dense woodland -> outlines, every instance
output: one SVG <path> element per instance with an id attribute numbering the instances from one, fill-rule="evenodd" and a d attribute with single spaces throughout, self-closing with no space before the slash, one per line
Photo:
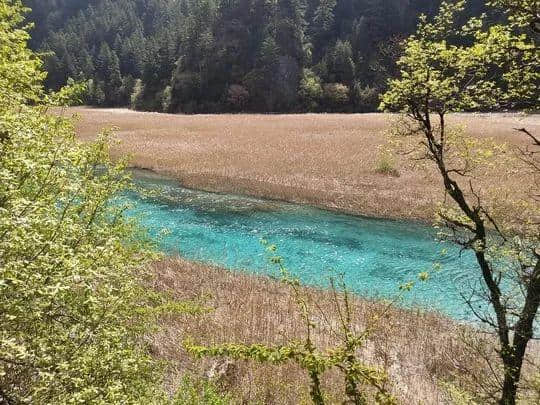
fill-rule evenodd
<path id="1" fill-rule="evenodd" d="M 126 0 L 27 0 L 26 4 L 33 9 L 30 18 L 36 25 L 32 33 L 32 48 L 46 54 L 47 86 L 56 90 L 70 78 L 89 82 L 89 90 L 86 103 L 99 106 L 130 106 L 136 109 L 188 113 L 238 111 L 372 111 L 377 107 L 379 94 L 384 91 L 387 79 L 395 74 L 395 61 L 400 53 L 400 41 L 413 32 L 421 12 L 433 16 L 441 3 L 437 0 Z M 484 6 L 483 1 L 475 0 L 469 6 L 468 14 L 477 16 Z"/>

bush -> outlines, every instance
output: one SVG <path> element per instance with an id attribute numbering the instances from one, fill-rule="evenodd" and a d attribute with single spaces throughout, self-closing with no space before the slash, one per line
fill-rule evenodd
<path id="1" fill-rule="evenodd" d="M 46 113 L 48 105 L 63 105 L 80 94 L 80 88 L 66 89 L 53 96 L 45 96 L 42 87 L 41 63 L 26 46 L 28 35 L 20 26 L 23 9 L 20 0 L 2 0 L 0 10 L 0 166 L 0 403 L 64 404 L 69 403 L 155 403 L 161 399 L 161 371 L 142 344 L 142 336 L 152 325 L 151 297 L 142 286 L 146 273 L 143 266 L 152 256 L 146 242 L 137 235 L 137 226 L 123 217 L 124 206 L 119 203 L 111 204 L 112 199 L 130 184 L 121 164 L 114 164 L 109 160 L 106 134 L 95 143 L 81 145 L 75 141 L 73 125 L 69 120 Z"/>
<path id="2" fill-rule="evenodd" d="M 133 91 L 130 97 L 130 105 L 132 109 L 139 110 L 143 109 L 144 101 L 143 103 L 144 86 L 141 79 L 137 79 L 133 88 Z"/>
<path id="3" fill-rule="evenodd" d="M 170 86 L 166 86 L 161 95 L 161 111 L 164 112 L 169 112 L 171 107 L 172 97 L 172 87 Z"/>
<path id="4" fill-rule="evenodd" d="M 395 166 L 395 161 L 393 156 L 391 152 L 384 150 L 379 152 L 376 169 L 374 170 L 378 173 L 386 175 L 395 177 L 399 177 L 399 172 Z"/>
<path id="5" fill-rule="evenodd" d="M 363 87 L 360 83 L 356 83 L 354 87 L 354 102 L 358 111 L 361 112 L 376 111 L 379 101 L 379 90 L 375 87 L 367 86 Z"/>
<path id="6" fill-rule="evenodd" d="M 324 98 L 327 105 L 331 108 L 338 108 L 346 104 L 349 100 L 349 89 L 346 85 L 339 83 L 331 83 L 323 85 Z"/>
<path id="7" fill-rule="evenodd" d="M 245 86 L 234 84 L 228 87 L 227 94 L 227 102 L 232 106 L 234 110 L 238 111 L 242 111 L 249 99 L 249 92 Z"/>
<path id="8" fill-rule="evenodd" d="M 177 392 L 173 400 L 172 405 L 191 405 L 195 404 L 200 405 L 230 405 L 233 403 L 232 398 L 228 395 L 224 395 L 219 392 L 217 388 L 212 382 L 199 379 L 195 379 L 189 375 L 185 375 L 180 386 L 178 387 Z"/>
<path id="9" fill-rule="evenodd" d="M 309 69 L 303 69 L 302 78 L 300 83 L 299 92 L 299 96 L 304 106 L 309 110 L 316 110 L 319 106 L 320 101 L 323 97 L 323 89 L 321 84 L 321 80 L 314 72 Z"/>

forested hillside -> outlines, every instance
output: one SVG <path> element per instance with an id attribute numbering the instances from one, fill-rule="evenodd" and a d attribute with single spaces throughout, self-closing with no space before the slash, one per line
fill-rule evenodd
<path id="1" fill-rule="evenodd" d="M 33 34 L 33 47 L 41 51 L 54 53 L 46 57 L 47 86 L 56 90 L 70 78 L 89 81 L 88 104 L 103 106 L 130 106 L 137 109 L 174 112 L 271 111 L 369 111 L 374 109 L 388 77 L 395 73 L 394 63 L 400 51 L 399 42 L 412 32 L 421 13 L 434 14 L 441 1 L 411 0 L 26 0 L 27 5 L 33 9 L 30 17 L 36 24 Z M 476 0 L 470 4 L 471 14 L 478 14 L 484 1 Z"/>

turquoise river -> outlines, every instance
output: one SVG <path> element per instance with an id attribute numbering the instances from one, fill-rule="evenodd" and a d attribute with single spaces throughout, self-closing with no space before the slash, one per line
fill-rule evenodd
<path id="1" fill-rule="evenodd" d="M 472 255 L 468 252 L 460 254 L 459 248 L 448 243 L 444 244 L 437 241 L 435 231 L 430 227 L 419 223 L 376 219 L 341 214 L 298 205 L 269 201 L 234 195 L 203 192 L 182 188 L 174 181 L 143 172 L 136 175 L 136 182 L 142 187 L 155 192 L 150 197 L 131 192 L 125 196 L 132 205 L 128 214 L 139 217 L 143 224 L 158 241 L 160 249 L 169 254 L 180 254 L 186 258 L 258 274 L 278 276 L 278 270 L 268 262 L 268 254 L 259 242 L 264 239 L 277 246 L 291 272 L 308 285 L 327 286 L 329 276 L 336 273 L 343 274 L 348 288 L 361 295 L 370 297 L 399 298 L 402 305 L 438 310 L 460 320 L 474 319 L 462 298 L 478 280 Z M 411 281 L 417 281 L 410 292 L 400 292 L 399 286 Z M 417 275 L 422 272 L 430 272 L 428 281 L 420 282 Z"/>

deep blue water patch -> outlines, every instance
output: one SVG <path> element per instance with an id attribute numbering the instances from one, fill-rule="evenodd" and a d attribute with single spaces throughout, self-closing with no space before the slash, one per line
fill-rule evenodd
<path id="1" fill-rule="evenodd" d="M 138 185 L 157 192 L 151 197 L 131 192 L 125 196 L 133 205 L 128 214 L 138 216 L 151 235 L 158 238 L 160 249 L 167 253 L 178 254 L 190 259 L 217 264 L 230 269 L 240 269 L 259 274 L 278 275 L 276 268 L 268 263 L 268 255 L 259 241 L 263 238 L 276 245 L 292 273 L 308 285 L 327 286 L 329 274 L 342 273 L 348 288 L 363 296 L 393 298 L 400 295 L 399 286 L 410 281 L 417 281 L 419 273 L 427 271 L 431 275 L 427 282 L 417 282 L 412 290 L 399 299 L 403 304 L 438 310 L 460 320 L 473 320 L 472 316 L 461 296 L 477 283 L 478 277 L 473 256 L 468 252 L 461 254 L 455 245 L 437 242 L 435 232 L 431 227 L 418 223 L 367 218 L 330 212 L 309 207 L 232 195 L 203 192 L 182 188 L 174 181 L 155 176 L 138 173 L 136 177 Z M 434 263 L 440 263 L 440 269 L 434 269 Z M 168 231 L 165 235 L 160 235 L 164 229 Z"/>

